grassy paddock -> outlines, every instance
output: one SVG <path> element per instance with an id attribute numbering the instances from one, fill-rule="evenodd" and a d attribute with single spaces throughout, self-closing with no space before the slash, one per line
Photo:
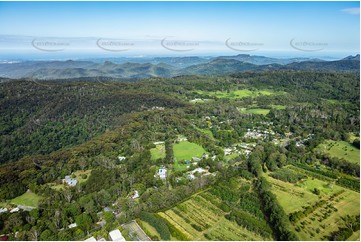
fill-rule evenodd
<path id="1" fill-rule="evenodd" d="M 356 164 L 360 162 L 360 150 L 355 147 L 349 143 L 344 141 L 336 141 L 328 140 L 323 143 L 319 145 L 316 149 L 323 153 L 326 153 L 330 155 L 338 158 L 347 160 L 348 161 Z"/>
<path id="2" fill-rule="evenodd" d="M 33 207 L 37 207 L 38 205 L 38 203 L 41 197 L 34 193 L 29 191 L 23 194 L 22 195 L 15 198 L 10 201 L 11 204 L 21 205 Z"/>
<path id="3" fill-rule="evenodd" d="M 159 144 L 154 148 L 150 149 L 151 154 L 151 158 L 152 160 L 156 160 L 161 158 L 161 159 L 165 158 L 165 145 L 163 144 Z"/>
<path id="4" fill-rule="evenodd" d="M 318 202 L 322 200 L 327 202 L 323 205 L 317 208 L 309 214 L 295 223 L 293 227 L 300 240 L 325 240 L 333 232 L 338 230 L 338 228 L 344 226 L 344 222 L 342 221 L 341 217 L 348 215 L 355 215 L 360 214 L 360 204 L 359 193 L 334 185 L 330 186 L 327 182 L 309 177 L 306 181 L 296 183 L 296 185 L 278 180 L 271 177 L 267 177 L 268 181 L 272 184 L 272 191 L 276 196 L 280 204 L 288 215 L 296 211 L 302 211 L 304 206 L 309 206 L 313 207 Z M 312 191 L 317 188 L 321 191 L 320 195 L 316 195 Z M 332 200 L 331 195 L 340 194 L 333 198 Z"/>
<path id="5" fill-rule="evenodd" d="M 268 95 L 285 94 L 282 92 L 275 92 L 271 90 L 257 90 L 253 91 L 248 89 L 243 89 L 241 90 L 237 90 L 228 92 L 222 91 L 211 92 L 203 91 L 196 91 L 200 94 L 206 95 L 218 98 L 227 98 L 232 99 L 248 97 L 255 97 L 264 95 Z"/>
<path id="6" fill-rule="evenodd" d="M 182 142 L 174 144 L 173 147 L 174 152 L 174 156 L 178 161 L 185 160 L 189 160 L 193 157 L 197 157 L 200 158 L 206 151 L 200 145 L 186 141 L 182 141 Z"/>
<path id="7" fill-rule="evenodd" d="M 271 105 L 271 107 L 278 110 L 282 110 L 286 109 L 286 106 L 284 105 Z"/>
<path id="8" fill-rule="evenodd" d="M 242 113 L 247 113 L 256 114 L 267 115 L 270 111 L 269 109 L 253 108 L 241 108 L 238 110 Z"/>

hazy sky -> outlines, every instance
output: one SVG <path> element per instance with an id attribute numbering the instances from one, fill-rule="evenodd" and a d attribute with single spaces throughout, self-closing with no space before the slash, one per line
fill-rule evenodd
<path id="1" fill-rule="evenodd" d="M 227 39 L 238 49 L 247 51 L 251 50 L 264 51 L 298 51 L 289 45 L 296 44 L 306 50 L 320 50 L 319 52 L 359 53 L 360 30 L 359 13 L 360 2 L 0 2 L 0 48 L 4 51 L 14 50 L 19 51 L 30 46 L 28 38 L 23 39 L 11 36 L 11 42 L 8 35 L 27 36 L 31 39 L 48 37 L 67 38 L 82 38 L 71 44 L 74 49 L 81 49 L 78 44 L 82 41 L 84 49 L 97 48 L 93 41 L 102 38 L 125 39 L 139 41 L 137 53 L 141 53 L 149 41 L 155 44 L 148 44 L 148 51 L 170 51 L 161 48 L 159 42 L 165 38 L 173 40 L 194 41 L 192 48 L 178 47 L 189 50 L 208 52 L 217 51 L 226 53 L 237 52 L 224 45 Z"/>

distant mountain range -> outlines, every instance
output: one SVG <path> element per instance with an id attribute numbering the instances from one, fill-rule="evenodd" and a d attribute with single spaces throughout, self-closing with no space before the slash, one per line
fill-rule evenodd
<path id="1" fill-rule="evenodd" d="M 319 59 L 301 58 L 293 58 L 285 59 L 241 54 L 234 56 L 222 56 L 213 58 L 195 57 L 175 57 L 137 58 L 133 59 L 127 58 L 112 59 L 112 61 L 108 61 L 100 62 L 95 60 L 89 61 L 28 61 L 16 63 L 0 63 L 0 77 L 14 78 L 57 79 L 65 79 L 87 77 L 108 77 L 113 78 L 136 79 L 152 77 L 169 77 L 183 75 L 217 75 L 249 71 L 282 70 L 304 70 L 327 71 L 360 72 L 360 55 L 351 56 L 335 61 L 327 61 Z"/>

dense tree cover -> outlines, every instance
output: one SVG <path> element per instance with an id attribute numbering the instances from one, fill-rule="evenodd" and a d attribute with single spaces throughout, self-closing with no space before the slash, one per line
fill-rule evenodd
<path id="1" fill-rule="evenodd" d="M 359 73 L 352 74 L 338 73 L 303 71 L 271 71 L 273 72 L 253 73 L 244 73 L 232 75 L 232 77 L 243 78 L 248 79 L 249 83 L 253 84 L 253 86 L 260 89 L 262 88 L 277 87 L 291 93 L 295 93 L 299 100 L 304 99 L 310 100 L 310 97 L 315 98 L 322 98 L 340 100 L 346 100 L 352 103 L 359 103 L 360 98 L 359 93 L 359 89 L 360 85 L 359 80 Z"/>
<path id="2" fill-rule="evenodd" d="M 167 225 L 163 218 L 160 217 L 150 213 L 144 212 L 143 212 L 140 214 L 140 218 L 155 228 L 160 235 L 161 239 L 164 240 L 170 240 L 170 238 L 171 234 Z"/>
<path id="3" fill-rule="evenodd" d="M 256 185 L 262 202 L 262 206 L 263 210 L 268 217 L 277 238 L 277 239 L 286 241 L 297 240 L 297 238 L 293 231 L 290 229 L 290 225 L 287 223 L 288 219 L 284 211 L 279 204 L 276 199 L 275 195 L 270 192 L 270 186 L 265 178 L 262 177 L 257 180 Z"/>
<path id="4" fill-rule="evenodd" d="M 150 92 L 145 89 L 139 88 L 139 84 L 91 82 L 47 82 L 14 81 L 1 83 L 0 104 L 1 109 L 0 126 L 1 143 L 0 164 L 17 160 L 25 155 L 34 154 L 46 154 L 59 149 L 82 143 L 93 137 L 117 126 L 117 119 L 121 114 L 150 109 L 154 107 L 177 107 L 185 105 L 178 100 L 158 92 Z"/>
<path id="5" fill-rule="evenodd" d="M 271 173 L 271 176 L 276 179 L 292 183 L 295 183 L 304 178 L 308 178 L 305 175 L 301 174 L 300 174 L 289 169 L 287 169 L 283 168 Z"/>
<path id="6" fill-rule="evenodd" d="M 107 206 L 112 206 L 120 216 L 112 218 L 105 213 L 104 219 L 111 222 L 102 229 L 102 233 L 112 230 L 112 220 L 121 224 L 138 217 L 144 212 L 153 213 L 170 208 L 187 199 L 197 191 L 210 187 L 211 193 L 222 201 L 218 206 L 228 214 L 227 218 L 235 221 L 242 226 L 267 236 L 273 233 L 276 239 L 289 240 L 297 239 L 289 228 L 289 220 L 271 192 L 262 173 L 277 174 L 278 178 L 293 181 L 304 175 L 326 180 L 359 191 L 359 166 L 315 152 L 314 148 L 326 139 L 344 139 L 350 131 L 357 135 L 359 128 L 359 106 L 353 102 L 358 98 L 358 90 L 350 88 L 355 82 L 356 75 L 294 72 L 267 72 L 258 74 L 250 73 L 221 77 L 179 77 L 170 79 L 154 78 L 136 83 L 94 83 L 80 82 L 46 83 L 14 82 L 14 86 L 4 86 L 0 94 L 1 113 L 10 113 L 12 107 L 16 107 L 12 115 L 2 115 L 0 122 L 2 147 L 10 148 L 2 154 L 20 154 L 17 158 L 6 159 L 17 162 L 0 165 L 0 201 L 21 195 L 28 189 L 42 196 L 38 209 L 6 215 L 0 214 L 0 233 L 10 233 L 15 240 L 13 232 L 19 231 L 17 239 L 30 240 L 81 240 L 89 233 L 100 230 L 97 213 Z M 177 182 L 176 178 L 185 174 L 180 171 L 172 171 L 166 182 L 154 177 L 160 164 L 172 169 L 173 153 L 171 147 L 177 135 L 185 135 L 189 141 L 200 145 L 209 153 L 209 158 L 199 162 L 199 166 L 208 169 L 218 175 L 199 177 L 192 181 Z M 253 87 L 272 89 L 289 92 L 283 95 L 252 97 L 236 99 L 221 99 L 199 94 L 196 90 L 213 91 L 231 91 Z M 290 140 L 280 147 L 272 143 L 272 134 L 266 140 L 242 139 L 247 130 L 254 128 L 270 128 L 278 134 L 277 138 L 286 138 L 284 133 L 293 132 Z M 242 155 L 225 162 L 223 148 L 245 141 L 252 141 L 257 145 L 249 157 Z M 55 191 L 49 183 L 61 184 L 61 179 L 79 170 L 92 170 L 85 183 Z M 151 160 L 150 149 L 156 141 L 166 141 L 166 159 Z M 239 112 L 237 107 L 250 107 L 256 103 L 259 107 L 271 109 L 268 115 L 257 115 Z M 24 135 L 24 140 L 29 148 L 22 153 L 17 153 L 16 147 L 23 147 L 22 143 L 13 138 L 19 134 Z M 170 224 L 165 222 L 173 238 L 186 239 L 183 234 Z M 195 104 L 184 104 L 186 100 L 200 97 L 214 99 L 208 102 Z M 234 178 L 244 177 L 252 188 L 238 185 Z M 139 190 L 140 198 L 135 200 L 128 195 L 135 190 Z M 66 229 L 73 222 L 79 223 L 78 228 Z M 280 110 L 273 108 L 273 104 L 288 106 Z M 33 144 L 45 144 L 43 151 Z M 337 102 L 329 102 L 320 98 L 340 100 Z M 125 161 L 118 161 L 119 155 L 127 157 Z M 210 130 L 213 137 L 199 130 Z M 152 109 L 156 106 L 167 108 L 164 110 Z M 296 141 L 303 141 L 303 145 L 296 146 Z M 330 90 L 336 86 L 339 90 Z M 309 83 L 308 78 L 315 82 Z"/>

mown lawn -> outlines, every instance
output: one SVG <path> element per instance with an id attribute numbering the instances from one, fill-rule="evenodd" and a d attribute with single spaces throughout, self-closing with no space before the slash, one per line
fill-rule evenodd
<path id="1" fill-rule="evenodd" d="M 165 145 L 163 144 L 159 144 L 154 148 L 150 149 L 151 155 L 151 159 L 154 160 L 161 159 L 165 158 Z"/>
<path id="2" fill-rule="evenodd" d="M 22 195 L 15 198 L 10 201 L 10 203 L 18 205 L 22 205 L 26 206 L 37 207 L 38 205 L 38 203 L 41 197 L 34 193 L 29 191 L 30 192 L 27 192 Z"/>
<path id="3" fill-rule="evenodd" d="M 270 111 L 269 109 L 253 108 L 248 108 L 250 109 L 245 108 L 241 108 L 238 110 L 242 113 L 249 113 L 256 114 L 267 115 Z"/>
<path id="4" fill-rule="evenodd" d="M 326 140 L 325 142 L 316 147 L 316 150 L 319 150 L 320 152 L 327 153 L 332 156 L 335 157 L 346 160 L 353 163 L 359 163 L 360 161 L 360 150 L 355 147 L 351 144 L 347 142 L 343 141 L 338 141 Z"/>
<path id="5" fill-rule="evenodd" d="M 190 141 L 183 141 L 173 145 L 174 155 L 174 156 L 177 160 L 178 161 L 185 160 L 189 160 L 193 157 L 197 157 L 199 158 L 204 154 L 207 152 L 203 149 L 203 147 L 197 144 L 189 142 Z"/>
<path id="6" fill-rule="evenodd" d="M 271 107 L 278 110 L 282 110 L 286 109 L 286 106 L 284 105 L 271 105 Z"/>
<path id="7" fill-rule="evenodd" d="M 208 129 L 202 129 L 198 128 L 196 129 L 203 133 L 207 135 L 212 139 L 214 139 L 214 137 L 212 131 Z"/>

